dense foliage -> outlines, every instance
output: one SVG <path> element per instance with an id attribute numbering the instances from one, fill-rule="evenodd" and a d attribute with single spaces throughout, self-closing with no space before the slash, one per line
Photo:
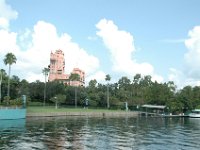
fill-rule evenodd
<path id="1" fill-rule="evenodd" d="M 85 103 L 85 99 L 89 99 L 89 107 L 100 107 L 107 108 L 107 85 L 109 88 L 109 101 L 110 109 L 123 108 L 124 102 L 128 102 L 129 109 L 133 109 L 140 105 L 147 104 L 166 105 L 171 112 L 178 112 L 190 110 L 196 108 L 200 106 L 200 87 L 198 86 L 193 87 L 187 86 L 180 90 L 176 90 L 176 85 L 172 81 L 165 83 L 152 82 L 151 76 L 146 76 L 142 77 L 140 74 L 136 74 L 132 79 L 125 77 L 121 77 L 116 83 L 104 84 L 99 83 L 95 80 L 91 80 L 86 87 L 76 87 L 76 94 L 73 87 L 69 85 L 65 85 L 62 83 L 54 81 L 55 82 L 46 82 L 46 103 L 53 105 L 54 99 L 52 99 L 59 95 L 63 95 L 64 99 L 58 101 L 60 106 L 68 105 L 75 106 L 75 99 L 77 99 L 77 106 L 82 107 Z M 44 92 L 45 83 L 40 81 L 36 81 L 31 83 L 25 80 L 21 80 L 16 76 L 12 76 L 10 79 L 10 100 L 15 99 L 21 97 L 21 95 L 27 95 L 29 101 L 32 102 L 43 103 L 44 96 Z M 2 102 L 7 95 L 7 82 L 9 77 L 3 69 L 2 71 L 2 83 L 1 88 Z"/>

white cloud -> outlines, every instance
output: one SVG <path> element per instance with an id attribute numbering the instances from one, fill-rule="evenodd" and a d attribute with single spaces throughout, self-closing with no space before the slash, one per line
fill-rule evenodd
<path id="1" fill-rule="evenodd" d="M 103 19 L 98 22 L 96 26 L 99 30 L 96 34 L 100 37 L 101 37 L 105 45 L 111 54 L 113 66 L 113 70 L 117 72 L 125 73 L 132 76 L 137 73 L 139 73 L 143 75 L 150 75 L 156 80 L 163 80 L 161 76 L 157 75 L 154 73 L 154 69 L 152 65 L 146 62 L 140 63 L 136 62 L 136 60 L 132 57 L 134 53 L 136 50 L 134 43 L 134 39 L 132 35 L 128 32 L 127 31 L 119 30 L 117 26 L 110 20 Z"/>
<path id="2" fill-rule="evenodd" d="M 153 74 L 152 77 L 152 81 L 158 81 L 156 82 L 160 83 L 164 81 L 163 77 L 159 75 Z"/>
<path id="3" fill-rule="evenodd" d="M 185 45 L 188 49 L 189 51 L 185 54 L 186 68 L 185 72 L 188 77 L 191 77 L 196 79 L 200 79 L 200 26 L 197 26 L 190 30 L 188 36 L 189 34 L 189 39 L 185 40 Z"/>
<path id="4" fill-rule="evenodd" d="M 195 26 L 193 29 L 188 32 L 188 34 L 189 38 L 185 40 L 185 45 L 188 50 L 185 54 L 184 57 L 185 63 L 184 70 L 177 70 L 173 68 L 170 69 L 171 72 L 169 76 L 169 80 L 171 80 L 175 82 L 179 88 L 183 88 L 183 87 L 188 85 L 195 86 L 200 86 L 200 26 Z"/>
<path id="5" fill-rule="evenodd" d="M 0 27 L 4 28 L 8 28 L 9 24 L 8 20 L 5 18 L 1 17 L 0 20 Z"/>
<path id="6" fill-rule="evenodd" d="M 189 77 L 184 74 L 182 70 L 178 70 L 174 68 L 170 68 L 170 72 L 168 77 L 169 79 L 169 81 L 173 81 L 179 90 L 180 89 L 184 88 L 184 87 L 189 85 L 192 86 L 200 86 L 200 80 L 192 78 L 193 77 Z"/>
<path id="7" fill-rule="evenodd" d="M 18 13 L 14 10 L 12 9 L 10 5 L 6 4 L 5 0 L 0 0 L 0 28 L 8 29 L 9 25 L 9 21 L 13 19 L 16 19 L 18 15 Z"/>
<path id="8" fill-rule="evenodd" d="M 105 78 L 106 74 L 102 71 L 97 71 L 97 72 L 87 77 L 86 80 L 87 84 L 90 80 L 92 80 L 96 79 L 98 83 L 102 83 L 105 82 Z"/>
<path id="9" fill-rule="evenodd" d="M 7 68 L 4 64 L 3 60 L 5 56 L 7 54 L 5 53 L 11 52 L 18 55 L 19 53 L 19 47 L 17 45 L 16 36 L 17 38 L 17 33 L 13 32 L 10 32 L 4 29 L 0 30 L 0 60 L 1 60 L 3 61 L 0 61 L 0 67 L 6 70 L 7 70 Z"/>
<path id="10" fill-rule="evenodd" d="M 65 55 L 66 71 L 67 73 L 71 72 L 74 67 L 78 67 L 86 72 L 87 75 L 91 75 L 91 74 L 96 72 L 99 68 L 99 62 L 98 58 L 94 57 L 95 56 L 89 54 L 82 48 L 76 43 L 72 41 L 72 39 L 66 32 L 61 35 L 57 35 L 57 31 L 55 26 L 49 23 L 42 21 L 38 21 L 34 28 L 32 32 L 29 29 L 25 30 L 24 35 L 21 33 L 19 38 L 17 33 L 9 32 L 5 30 L 0 30 L 0 41 L 4 41 L 0 45 L 0 49 L 2 49 L 5 51 L 0 51 L 0 56 L 4 56 L 1 54 L 6 54 L 11 49 L 16 49 L 15 51 L 11 51 L 17 56 L 17 62 L 13 70 L 20 78 L 24 78 L 29 81 L 33 81 L 38 80 L 42 81 L 45 79 L 41 73 L 43 68 L 48 66 L 50 62 L 50 52 L 59 49 L 63 50 Z M 20 41 L 33 40 L 25 43 L 29 46 L 22 45 L 29 48 L 26 50 L 19 50 L 22 46 L 21 44 L 17 44 L 16 40 L 18 37 Z"/>
<path id="11" fill-rule="evenodd" d="M 184 70 L 179 70 L 172 68 L 170 68 L 169 80 L 174 81 L 176 85 L 180 88 L 184 88 L 183 87 L 188 85 L 195 86 L 199 86 L 200 84 L 200 26 L 195 26 L 193 29 L 188 32 L 188 34 L 189 38 L 184 41 L 185 45 L 188 50 L 185 54 L 184 57 L 185 63 Z"/>
<path id="12" fill-rule="evenodd" d="M 170 68 L 169 70 L 170 72 L 168 76 L 169 81 L 173 81 L 175 84 L 175 86 L 176 84 L 179 89 L 184 87 L 185 86 L 185 82 L 183 82 L 185 79 L 184 74 L 182 73 L 183 72 L 174 68 Z"/>
<path id="13" fill-rule="evenodd" d="M 21 49 L 22 50 L 26 50 L 31 48 L 32 44 L 32 39 L 31 34 L 32 36 L 32 31 L 30 29 L 26 28 L 25 30 L 19 32 L 18 35 L 18 40 L 19 42 L 18 43 Z"/>
<path id="14" fill-rule="evenodd" d="M 16 43 L 17 43 L 16 41 L 17 33 L 13 32 L 10 32 L 6 30 L 2 29 L 1 31 L 0 29 L 0 53 L 2 53 L 6 51 L 10 51 L 16 49 L 18 49 L 18 47 Z"/>

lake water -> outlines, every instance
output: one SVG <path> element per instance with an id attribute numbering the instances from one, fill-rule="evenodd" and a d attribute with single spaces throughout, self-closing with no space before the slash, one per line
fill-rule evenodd
<path id="1" fill-rule="evenodd" d="M 200 119 L 182 118 L 149 118 L 143 117 L 129 118 L 125 117 L 119 118 L 98 118 L 76 117 L 60 117 L 58 118 L 35 118 L 23 120 L 17 120 L 7 121 L 0 120 L 0 149 L 13 150 L 63 150 L 67 149 L 74 150 L 127 150 L 166 150 L 170 150 L 174 149 L 179 150 L 191 150 L 200 149 Z"/>

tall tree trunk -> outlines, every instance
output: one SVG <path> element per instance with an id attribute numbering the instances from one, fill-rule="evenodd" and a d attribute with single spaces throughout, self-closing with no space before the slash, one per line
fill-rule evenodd
<path id="1" fill-rule="evenodd" d="M 11 69 L 11 65 L 9 65 L 9 71 L 8 84 L 7 93 L 7 95 L 10 99 L 10 75 Z"/>
<path id="2" fill-rule="evenodd" d="M 75 108 L 77 108 L 77 87 L 75 85 Z"/>
<path id="3" fill-rule="evenodd" d="M 109 109 L 110 108 L 109 99 L 109 84 L 107 84 L 107 108 Z"/>
<path id="4" fill-rule="evenodd" d="M 46 96 L 46 73 L 45 75 L 45 82 L 44 93 L 44 97 L 43 106 L 45 106 Z"/>

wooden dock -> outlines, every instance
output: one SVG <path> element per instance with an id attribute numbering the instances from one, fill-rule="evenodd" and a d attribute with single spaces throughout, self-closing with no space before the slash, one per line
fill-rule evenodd
<path id="1" fill-rule="evenodd" d="M 139 114 L 139 116 L 153 117 L 169 117 L 167 118 L 174 117 L 190 117 L 188 115 L 184 114 L 173 115 L 171 114 L 161 114 L 157 113 L 145 112 L 141 111 L 137 113 Z"/>

